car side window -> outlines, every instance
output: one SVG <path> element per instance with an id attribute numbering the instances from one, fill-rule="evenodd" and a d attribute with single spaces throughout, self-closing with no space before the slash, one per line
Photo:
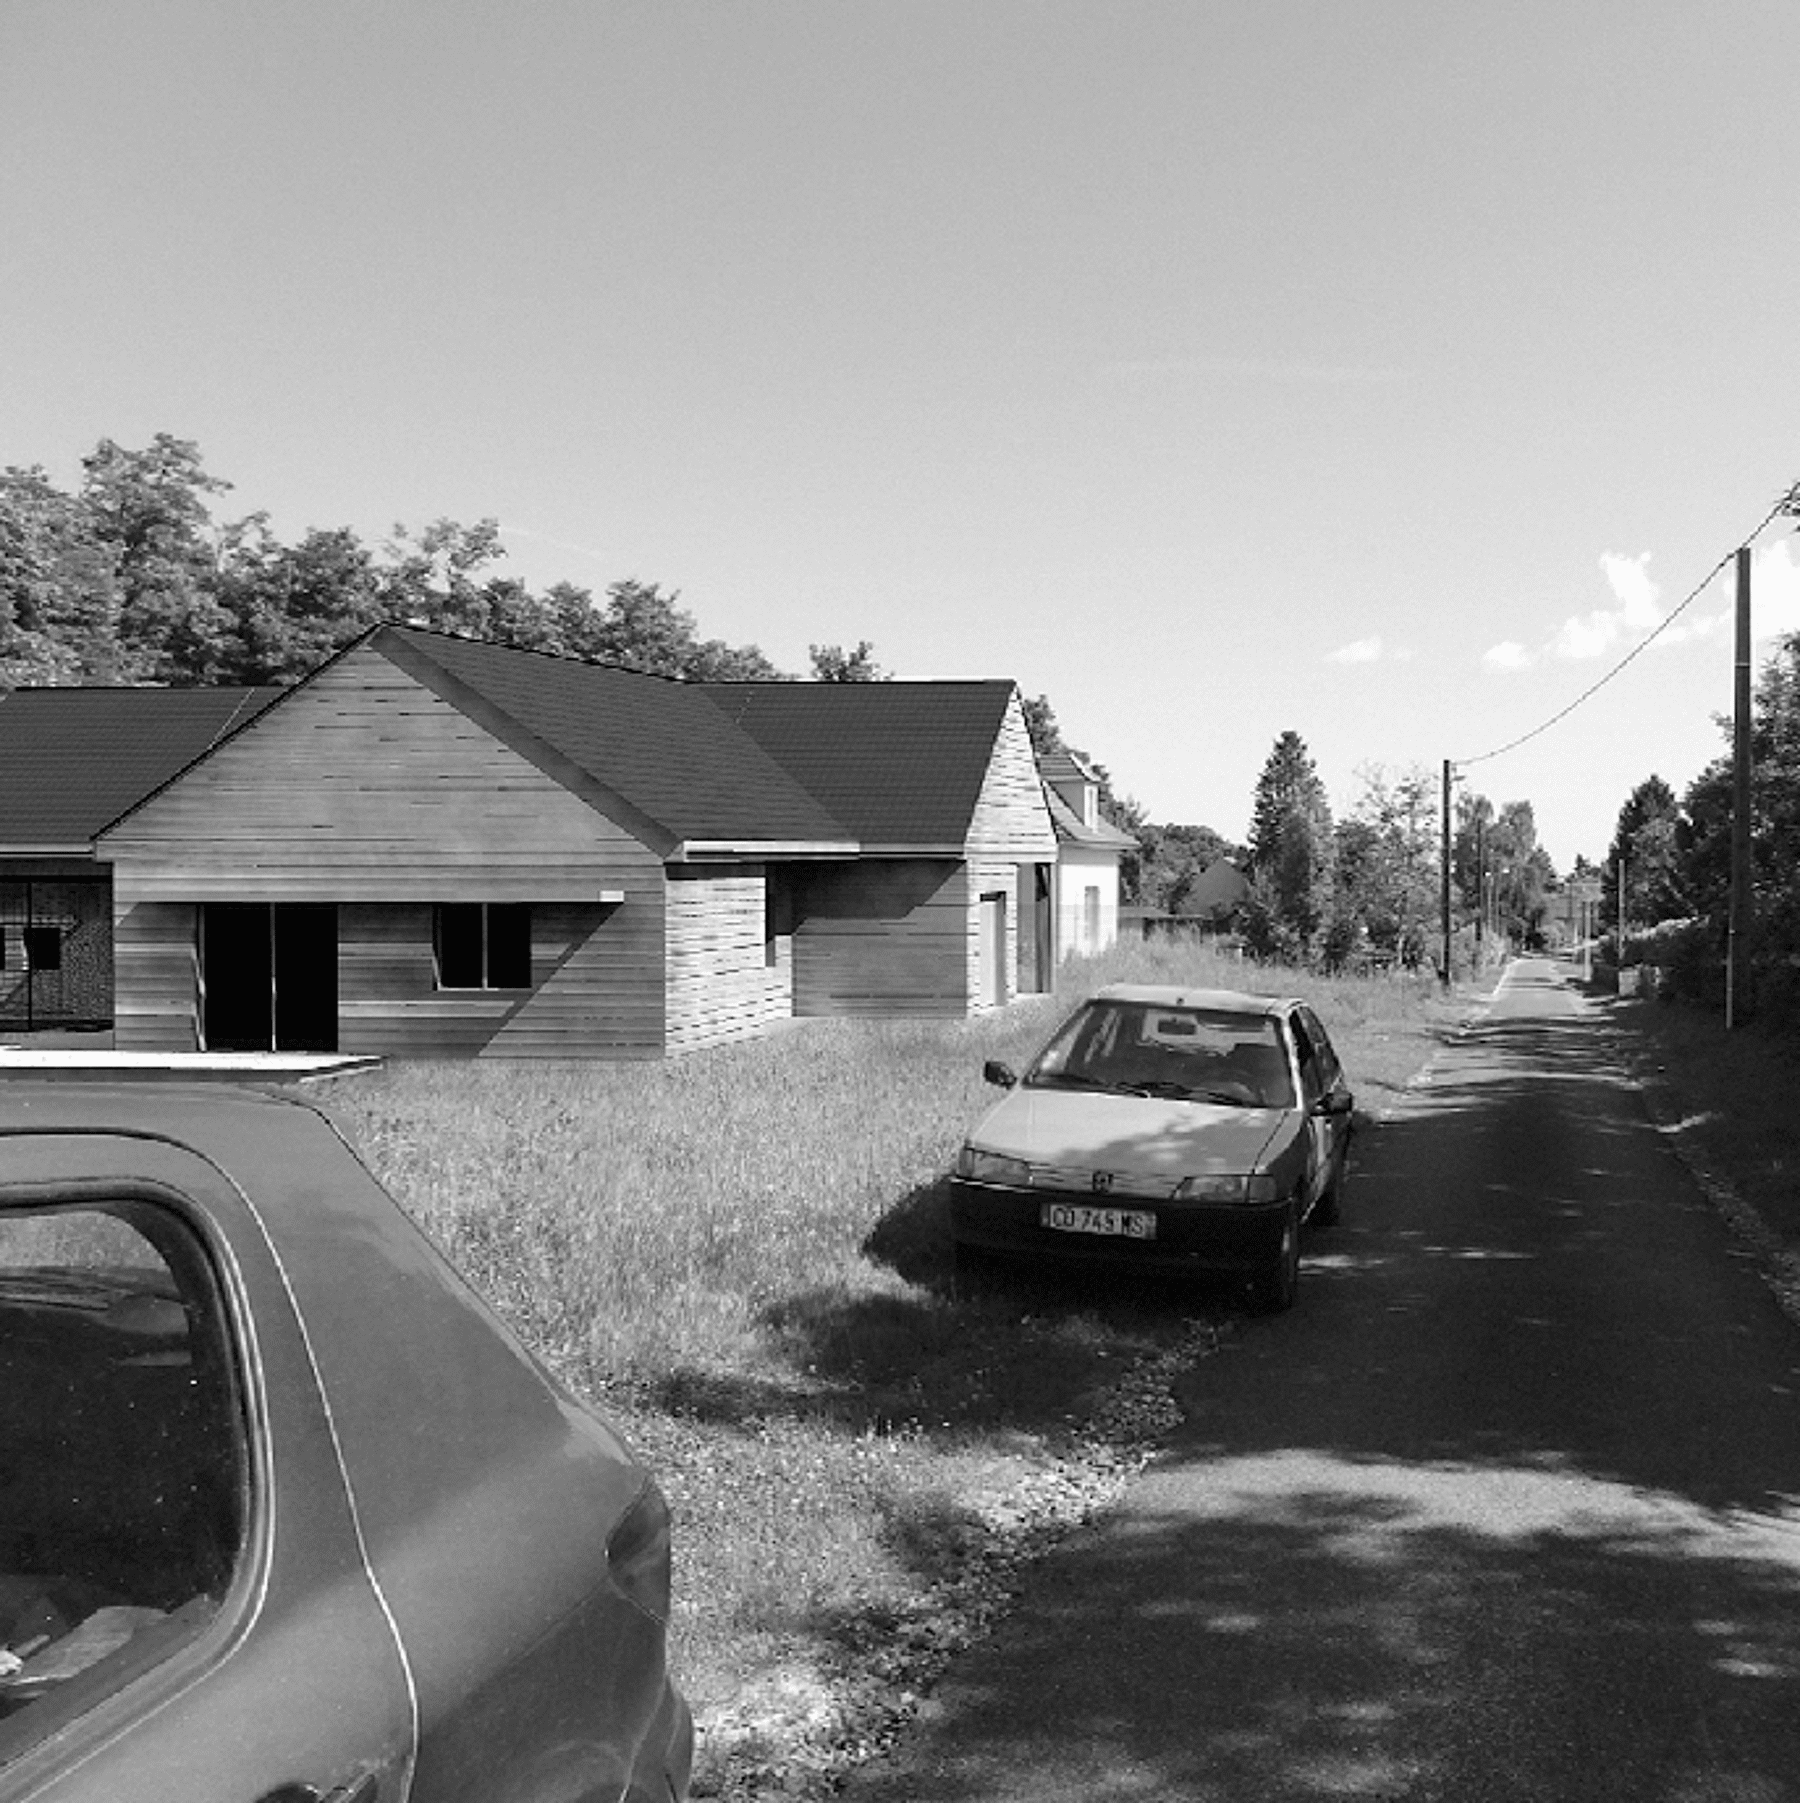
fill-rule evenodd
<path id="1" fill-rule="evenodd" d="M 171 1208 L 124 1200 L 116 1205 L 0 1208 L 0 1763 L 44 1726 L 92 1703 L 191 1639 L 223 1602 L 245 1542 L 249 1460 L 231 1341 L 211 1266 L 197 1235 Z"/>
<path id="2" fill-rule="evenodd" d="M 1303 1017 L 1296 1012 L 1289 1024 L 1293 1035 L 1299 1072 L 1303 1104 L 1310 1105 L 1324 1093 L 1320 1058 Z"/>
<path id="3" fill-rule="evenodd" d="M 1336 1084 L 1341 1074 L 1341 1066 L 1322 1025 L 1310 1010 L 1303 1010 L 1301 1017 L 1308 1036 L 1313 1046 L 1319 1072 L 1321 1093 L 1328 1091 Z"/>

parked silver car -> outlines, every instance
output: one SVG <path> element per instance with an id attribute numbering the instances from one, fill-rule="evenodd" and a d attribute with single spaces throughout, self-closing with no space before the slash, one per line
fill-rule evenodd
<path id="1" fill-rule="evenodd" d="M 1355 1100 L 1322 1023 L 1304 1002 L 1223 991 L 1121 984 L 1101 990 L 1078 1007 L 1022 1075 L 991 1062 L 984 1074 L 1009 1092 L 971 1132 L 957 1159 L 952 1188 L 953 1231 L 960 1252 L 1099 1261 L 1147 1271 L 1222 1270 L 1248 1272 L 1263 1308 L 1283 1311 L 1296 1299 L 1302 1226 L 1337 1219 Z"/>

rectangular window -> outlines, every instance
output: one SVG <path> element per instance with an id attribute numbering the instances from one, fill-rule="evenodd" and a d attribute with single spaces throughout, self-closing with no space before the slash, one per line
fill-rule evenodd
<path id="1" fill-rule="evenodd" d="M 529 989 L 532 981 L 529 904 L 466 903 L 438 905 L 434 910 L 434 943 L 437 985 L 440 989 Z"/>
<path id="2" fill-rule="evenodd" d="M 27 926 L 22 931 L 27 969 L 37 972 L 58 971 L 62 968 L 62 930 L 55 926 Z"/>

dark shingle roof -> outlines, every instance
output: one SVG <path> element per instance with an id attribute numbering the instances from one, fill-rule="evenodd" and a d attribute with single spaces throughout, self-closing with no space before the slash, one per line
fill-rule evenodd
<path id="1" fill-rule="evenodd" d="M 848 683 L 743 682 L 698 684 L 727 719 L 795 776 L 867 847 L 963 846 L 1014 688 L 1009 680 Z"/>
<path id="2" fill-rule="evenodd" d="M 706 686 L 398 626 L 376 634 L 375 647 L 397 652 L 404 668 L 425 681 L 432 665 L 681 841 L 831 844 L 849 849 L 856 834 L 767 751 L 735 729 L 708 698 Z"/>
<path id="3" fill-rule="evenodd" d="M 281 692 L 274 688 L 106 688 L 18 689 L 0 699 L 0 849 L 85 849 L 102 827 L 199 756 L 228 731 L 262 710 Z"/>
<path id="4" fill-rule="evenodd" d="M 1094 827 L 1087 827 L 1055 790 L 1046 784 L 1044 794 L 1057 840 L 1061 843 L 1070 843 L 1095 847 L 1121 849 L 1139 844 L 1135 837 L 1103 819 Z"/>

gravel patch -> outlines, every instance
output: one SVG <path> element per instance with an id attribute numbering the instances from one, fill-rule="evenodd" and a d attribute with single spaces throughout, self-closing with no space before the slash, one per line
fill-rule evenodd
<path id="1" fill-rule="evenodd" d="M 766 1672 L 696 1724 L 706 1756 L 693 1795 L 733 1803 L 776 1798 L 811 1800 L 829 1797 L 855 1767 L 886 1752 L 925 1704 L 930 1691 L 954 1657 L 989 1631 L 1017 1596 L 1031 1567 L 1068 1536 L 1112 1507 L 1183 1417 L 1173 1391 L 1181 1376 L 1216 1350 L 1233 1330 L 1230 1321 L 1196 1320 L 1173 1348 L 1136 1361 L 1056 1454 L 1003 1493 L 969 1499 L 969 1517 L 946 1556 L 951 1573 L 906 1614 L 869 1621 L 845 1641 L 839 1658 L 826 1668 L 790 1667 Z"/>

